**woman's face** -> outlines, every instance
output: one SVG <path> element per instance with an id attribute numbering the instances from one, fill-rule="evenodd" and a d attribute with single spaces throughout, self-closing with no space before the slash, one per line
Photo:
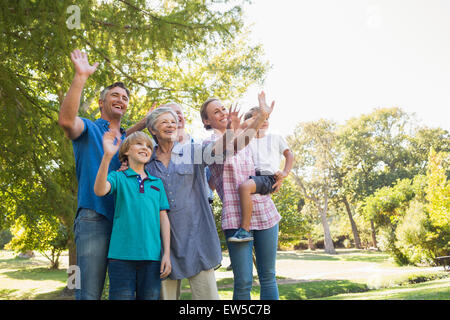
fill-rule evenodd
<path id="1" fill-rule="evenodd" d="M 177 137 L 177 124 L 176 120 L 171 113 L 165 113 L 160 115 L 156 122 L 155 128 L 157 132 L 151 132 L 156 136 L 159 141 L 163 140 L 168 141 L 168 140 L 173 141 L 175 141 Z"/>
<path id="2" fill-rule="evenodd" d="M 228 110 L 223 106 L 222 102 L 218 100 L 214 100 L 207 105 L 206 110 L 207 119 L 203 120 L 204 124 L 209 125 L 214 129 L 218 129 L 216 130 L 222 131 L 226 130 L 227 124 L 227 120 Z"/>

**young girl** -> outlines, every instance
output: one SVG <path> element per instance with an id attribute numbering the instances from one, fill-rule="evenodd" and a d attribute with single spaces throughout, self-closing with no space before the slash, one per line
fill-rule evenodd
<path id="1" fill-rule="evenodd" d="M 156 300 L 160 297 L 161 279 L 166 277 L 171 273 L 170 250 L 170 225 L 167 214 L 169 206 L 164 188 L 161 180 L 149 175 L 144 166 L 150 159 L 153 147 L 150 137 L 143 132 L 136 132 L 127 137 L 119 149 L 120 141 L 115 142 L 116 138 L 111 132 L 106 132 L 103 138 L 104 155 L 98 171 L 94 187 L 94 192 L 98 197 L 113 193 L 115 200 L 115 208 L 113 226 L 108 255 L 108 272 L 110 280 L 109 299 L 114 300 Z M 108 175 L 108 167 L 112 157 L 119 150 L 119 161 L 128 161 L 128 169 L 124 171 L 113 171 Z M 161 255 L 161 239 L 162 238 L 163 252 Z"/>
<path id="2" fill-rule="evenodd" d="M 282 182 L 288 175 L 293 166 L 294 158 L 284 138 L 278 134 L 266 133 L 270 122 L 268 117 L 257 132 L 256 137 L 249 143 L 248 147 L 251 151 L 256 173 L 254 176 L 250 176 L 248 180 L 240 184 L 238 191 L 240 200 L 241 213 L 242 217 L 241 222 L 241 226 L 235 234 L 228 239 L 228 241 L 235 242 L 242 242 L 254 240 L 250 231 L 250 225 L 253 208 L 251 196 L 255 194 L 265 195 L 270 194 L 278 190 L 281 186 Z M 258 107 L 253 107 L 244 116 L 245 121 L 251 120 L 257 116 Z M 281 156 L 285 157 L 284 171 L 279 171 Z"/>

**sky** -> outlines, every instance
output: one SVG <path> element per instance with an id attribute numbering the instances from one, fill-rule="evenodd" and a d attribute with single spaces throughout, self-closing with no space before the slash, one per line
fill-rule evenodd
<path id="1" fill-rule="evenodd" d="M 285 136 L 292 133 L 297 124 L 304 121 L 313 121 L 323 118 L 343 123 L 350 118 L 370 113 L 376 108 L 387 107 L 399 107 L 410 114 L 414 113 L 421 124 L 431 127 L 440 127 L 450 131 L 450 1 L 443 0 L 253 0 L 251 4 L 244 5 L 245 23 L 251 25 L 252 41 L 263 44 L 266 58 L 272 66 L 268 73 L 263 87 L 250 87 L 240 102 L 244 111 L 257 103 L 257 94 L 261 89 L 265 91 L 269 102 L 275 100 L 275 108 L 270 120 L 270 130 Z"/>

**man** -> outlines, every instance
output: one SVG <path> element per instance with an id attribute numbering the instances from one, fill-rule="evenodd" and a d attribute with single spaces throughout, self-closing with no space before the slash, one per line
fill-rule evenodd
<path id="1" fill-rule="evenodd" d="M 77 116 L 79 110 L 81 94 L 88 77 L 97 69 L 98 63 L 90 65 L 85 53 L 76 50 L 71 53 L 71 59 L 75 68 L 75 75 L 69 90 L 61 106 L 58 121 L 68 138 L 72 140 L 76 164 L 76 172 L 78 183 L 78 206 L 74 224 L 75 241 L 77 250 L 77 264 L 80 270 L 81 288 L 76 288 L 76 300 L 89 300 L 101 298 L 106 273 L 107 261 L 107 256 L 114 212 L 114 200 L 111 196 L 97 197 L 93 189 L 97 172 L 103 156 L 102 138 L 105 132 L 111 131 L 119 144 L 126 136 L 125 130 L 120 126 L 122 117 L 125 113 L 129 104 L 130 93 L 123 83 L 117 82 L 105 88 L 100 94 L 99 105 L 101 117 L 94 121 Z M 121 166 L 116 153 L 110 164 L 109 171 L 116 170 Z"/>

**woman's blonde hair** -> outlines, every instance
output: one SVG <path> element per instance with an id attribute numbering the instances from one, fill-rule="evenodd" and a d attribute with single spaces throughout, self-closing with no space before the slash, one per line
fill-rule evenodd
<path id="1" fill-rule="evenodd" d="M 139 131 L 133 133 L 126 138 L 121 145 L 119 149 L 119 162 L 123 162 L 128 160 L 128 156 L 124 153 L 127 153 L 132 145 L 136 144 L 139 142 L 143 141 L 152 151 L 153 153 L 153 144 L 151 139 L 146 133 Z"/>

